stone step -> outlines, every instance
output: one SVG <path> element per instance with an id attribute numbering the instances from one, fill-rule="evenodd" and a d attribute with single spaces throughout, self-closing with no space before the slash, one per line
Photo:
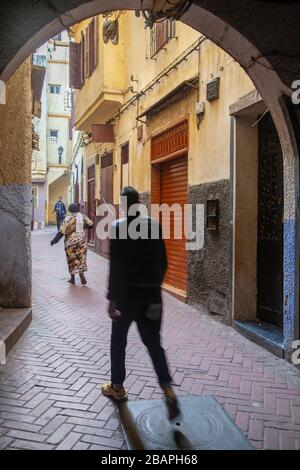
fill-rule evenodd
<path id="1" fill-rule="evenodd" d="M 0 341 L 4 341 L 7 355 L 20 338 L 26 329 L 29 325 L 32 319 L 32 308 L 24 308 L 10 309 L 0 308 Z"/>

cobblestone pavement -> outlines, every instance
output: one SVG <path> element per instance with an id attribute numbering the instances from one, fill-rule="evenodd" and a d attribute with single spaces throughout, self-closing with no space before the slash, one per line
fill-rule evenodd
<path id="1" fill-rule="evenodd" d="M 48 229 L 33 233 L 34 318 L 32 324 L 8 357 L 7 365 L 0 368 L 0 449 L 121 449 L 126 447 L 114 408 L 109 400 L 101 395 L 99 384 L 109 380 L 110 363 L 109 358 L 110 323 L 106 313 L 106 301 L 104 297 L 106 287 L 107 261 L 92 252 L 88 255 L 88 287 L 72 286 L 67 283 L 67 272 L 63 243 L 50 248 L 49 243 L 54 231 Z M 256 448 L 281 449 L 300 449 L 300 373 L 296 368 L 247 340 L 233 329 L 176 300 L 165 294 L 165 315 L 163 336 L 178 394 L 183 396 L 191 394 L 197 395 L 210 394 L 215 396 L 238 426 Z M 148 356 L 133 326 L 130 332 L 127 353 L 127 386 L 131 400 L 160 398 L 161 394 Z"/>

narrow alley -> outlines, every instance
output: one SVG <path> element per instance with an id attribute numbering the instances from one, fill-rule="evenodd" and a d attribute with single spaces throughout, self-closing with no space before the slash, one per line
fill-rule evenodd
<path id="1" fill-rule="evenodd" d="M 99 385 L 109 380 L 110 364 L 109 356 L 110 322 L 106 312 L 107 303 L 105 299 L 107 271 L 107 260 L 92 252 L 88 253 L 88 286 L 67 284 L 68 275 L 63 243 L 50 247 L 53 228 L 33 232 L 33 322 L 8 356 L 7 365 L 0 368 L 0 449 L 127 449 L 115 408 L 108 399 L 102 396 Z M 167 351 L 178 395 L 214 395 L 256 449 L 300 449 L 300 374 L 295 367 L 246 339 L 233 329 L 165 294 L 165 318 L 163 332 L 163 342 Z M 161 394 L 148 356 L 133 326 L 129 336 L 127 351 L 127 386 L 130 400 L 161 398 Z"/>

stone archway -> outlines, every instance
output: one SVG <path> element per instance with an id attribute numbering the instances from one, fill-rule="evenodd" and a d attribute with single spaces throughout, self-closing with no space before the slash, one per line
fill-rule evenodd
<path id="1" fill-rule="evenodd" d="M 299 240 L 297 221 L 299 208 L 299 143 L 297 139 L 299 120 L 290 99 L 292 82 L 297 79 L 300 71 L 300 59 L 296 57 L 296 46 L 299 42 L 300 34 L 298 23 L 300 16 L 300 5 L 293 2 L 277 2 L 256 0 L 251 2 L 232 0 L 225 6 L 223 0 L 195 0 L 181 20 L 188 25 L 200 31 L 227 52 L 245 69 L 263 98 L 271 113 L 277 129 L 283 151 L 284 169 L 284 288 L 285 344 L 286 350 L 290 350 L 292 341 L 298 336 L 299 300 L 299 268 L 298 264 Z M 27 56 L 50 37 L 86 18 L 113 9 L 152 9 L 153 0 L 80 0 L 43 1 L 37 0 L 1 1 L 0 12 L 0 78 L 6 82 Z"/>

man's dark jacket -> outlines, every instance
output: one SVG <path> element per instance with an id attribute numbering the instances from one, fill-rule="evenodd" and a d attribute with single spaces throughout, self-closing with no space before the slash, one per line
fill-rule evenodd
<path id="1" fill-rule="evenodd" d="M 161 286 L 167 266 L 167 260 L 166 251 L 161 228 L 157 221 L 148 217 L 140 217 L 139 220 L 141 224 L 143 233 L 147 233 L 149 239 L 138 238 L 133 240 L 128 234 L 128 229 L 134 218 L 126 218 L 115 221 L 112 225 L 110 244 L 110 267 L 108 291 L 107 298 L 116 303 L 131 302 L 135 300 L 146 300 L 150 302 L 161 302 Z M 127 234 L 127 239 L 121 239 L 123 233 Z M 151 237 L 151 232 L 157 235 L 155 238 Z M 115 239 L 111 236 L 115 234 Z"/>
<path id="2" fill-rule="evenodd" d="M 54 210 L 56 211 L 56 215 L 58 219 L 64 219 L 66 215 L 66 207 L 64 203 L 64 202 L 57 201 L 55 205 L 55 206 Z"/>

